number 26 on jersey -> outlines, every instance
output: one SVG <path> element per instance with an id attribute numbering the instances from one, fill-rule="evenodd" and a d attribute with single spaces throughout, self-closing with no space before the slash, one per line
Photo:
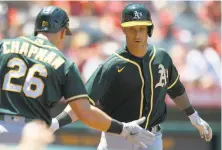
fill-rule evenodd
<path id="1" fill-rule="evenodd" d="M 4 78 L 2 90 L 20 93 L 23 91 L 26 97 L 35 98 L 41 96 L 44 90 L 45 85 L 41 78 L 35 77 L 35 73 L 39 73 L 39 76 L 42 77 L 47 77 L 48 75 L 47 69 L 46 69 L 44 65 L 40 64 L 34 64 L 31 68 L 27 68 L 27 66 L 23 60 L 19 58 L 13 58 L 9 60 L 7 64 L 7 67 L 11 69 L 11 70 L 7 72 Z M 20 84 L 14 84 L 12 83 L 12 79 L 19 79 L 23 77 L 25 77 L 25 82 Z M 14 69 L 17 67 L 18 67 L 18 69 Z M 27 72 L 27 76 L 26 74 Z"/>

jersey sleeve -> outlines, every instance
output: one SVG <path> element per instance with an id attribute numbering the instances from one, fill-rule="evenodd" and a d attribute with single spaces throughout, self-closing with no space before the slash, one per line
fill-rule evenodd
<path id="1" fill-rule="evenodd" d="M 91 104 L 96 105 L 102 98 L 105 94 L 109 87 L 111 82 L 111 75 L 108 70 L 108 69 L 103 66 L 105 65 L 100 65 L 102 66 L 99 66 L 89 79 L 86 84 L 86 89 L 89 95 L 89 99 Z"/>
<path id="2" fill-rule="evenodd" d="M 83 81 L 82 81 L 80 73 L 76 65 L 74 64 L 72 64 L 65 73 L 65 83 L 63 87 L 63 91 L 65 99 L 69 102 L 80 98 L 88 98 L 88 95 L 85 88 Z"/>
<path id="3" fill-rule="evenodd" d="M 169 81 L 168 85 L 167 90 L 168 95 L 172 98 L 170 99 L 173 99 L 178 96 L 181 96 L 185 91 L 185 89 L 183 85 L 180 80 L 179 74 L 174 64 L 173 63 L 171 57 L 170 59 L 170 66 L 168 71 L 169 71 L 168 73 Z"/>

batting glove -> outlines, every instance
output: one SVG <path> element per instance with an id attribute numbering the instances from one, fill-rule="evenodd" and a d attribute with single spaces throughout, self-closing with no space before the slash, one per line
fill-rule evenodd
<path id="1" fill-rule="evenodd" d="M 212 138 L 212 130 L 208 123 L 203 120 L 198 114 L 196 111 L 195 113 L 189 116 L 191 122 L 193 126 L 197 128 L 200 134 L 201 138 L 203 138 L 207 141 L 210 141 Z"/>
<path id="2" fill-rule="evenodd" d="M 145 117 L 144 117 L 137 120 L 127 123 L 123 123 L 124 125 L 122 133 L 120 135 L 124 137 L 129 141 L 134 144 L 138 145 L 138 146 L 143 148 L 147 148 L 146 144 L 147 145 L 151 145 L 154 141 L 155 139 L 155 135 L 147 130 L 144 129 L 139 126 L 139 125 L 143 123 L 146 119 Z"/>
<path id="3" fill-rule="evenodd" d="M 54 132 L 59 129 L 59 123 L 57 119 L 55 118 L 53 118 L 51 122 L 51 124 L 49 128 L 52 132 Z"/>

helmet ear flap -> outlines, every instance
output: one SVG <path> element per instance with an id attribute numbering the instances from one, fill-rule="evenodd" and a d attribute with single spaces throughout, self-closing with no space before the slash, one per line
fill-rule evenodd
<path id="1" fill-rule="evenodd" d="M 148 26 L 148 36 L 151 37 L 153 33 L 154 24 L 153 26 L 153 24 L 150 26 Z"/>

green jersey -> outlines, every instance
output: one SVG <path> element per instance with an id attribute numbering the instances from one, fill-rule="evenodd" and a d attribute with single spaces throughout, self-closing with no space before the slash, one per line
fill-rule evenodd
<path id="1" fill-rule="evenodd" d="M 84 84 L 81 79 L 80 74 L 75 64 L 69 60 L 52 44 L 47 40 L 33 36 L 28 37 L 20 37 L 13 39 L 5 39 L 0 42 L 0 105 L 0 114 L 20 115 L 33 119 L 40 119 L 45 120 L 49 125 L 51 122 L 50 110 L 63 96 L 68 102 L 82 97 L 88 97 Z"/>
<path id="2" fill-rule="evenodd" d="M 166 116 L 167 112 L 165 101 L 166 93 L 172 98 L 182 95 L 185 91 L 184 87 L 179 79 L 179 75 L 170 57 L 166 51 L 159 49 L 152 45 L 148 45 L 147 52 L 143 58 L 139 58 L 134 56 L 128 51 L 127 47 L 122 48 L 105 62 L 95 71 L 86 84 L 86 88 L 88 92 L 89 96 L 93 102 L 95 104 L 112 117 L 120 121 L 127 122 L 135 120 L 142 117 L 142 116 L 146 116 L 146 122 L 141 126 L 147 129 L 152 127 L 163 122 Z"/>

